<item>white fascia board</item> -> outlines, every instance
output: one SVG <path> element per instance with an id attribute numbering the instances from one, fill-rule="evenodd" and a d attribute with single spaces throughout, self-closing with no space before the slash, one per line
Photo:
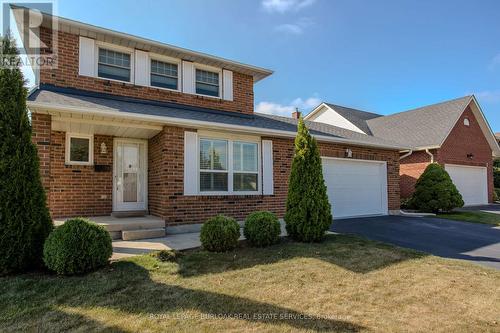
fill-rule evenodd
<path id="1" fill-rule="evenodd" d="M 350 121 L 339 113 L 333 108 L 326 104 L 327 103 L 323 103 L 307 116 L 310 117 L 305 120 L 315 121 L 315 122 L 324 123 L 342 128 L 359 133 L 367 134 L 357 126 Z M 325 119 L 317 119 L 322 116 Z M 325 110 L 321 113 L 318 113 L 322 111 L 320 110 Z M 309 119 L 314 118 L 313 120 Z"/>
<path id="2" fill-rule="evenodd" d="M 110 110 L 96 110 L 92 108 L 76 107 L 47 103 L 43 103 L 28 101 L 26 106 L 33 110 L 37 110 L 41 113 L 49 113 L 49 111 L 54 111 L 62 113 L 78 113 L 82 114 L 115 117 L 126 119 L 154 122 L 165 125 L 186 126 L 196 128 L 202 128 L 226 130 L 248 133 L 265 136 L 276 137 L 294 138 L 297 132 L 269 129 L 247 126 L 220 123 L 171 117 L 140 114 Z M 312 135 L 319 141 L 325 142 L 338 143 L 400 151 L 409 149 L 410 148 L 398 145 L 370 143 L 361 141 L 320 135 Z"/>

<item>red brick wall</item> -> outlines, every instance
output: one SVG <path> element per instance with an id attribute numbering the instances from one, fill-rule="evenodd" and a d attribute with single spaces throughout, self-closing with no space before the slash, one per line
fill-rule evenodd
<path id="1" fill-rule="evenodd" d="M 492 151 L 470 107 L 468 107 L 464 112 L 459 120 L 444 143 L 438 151 L 437 156 L 437 161 L 441 164 L 458 164 L 462 165 L 487 167 L 488 183 L 488 201 L 492 202 L 494 185 L 493 187 Z M 464 126 L 464 118 L 469 118 L 470 126 Z M 469 153 L 474 155 L 472 159 L 466 157 Z"/>
<path id="2" fill-rule="evenodd" d="M 489 201 L 492 202 L 493 188 L 492 151 L 474 115 L 469 106 L 464 112 L 452 130 L 440 149 L 431 151 L 434 155 L 434 161 L 441 164 L 452 164 L 487 167 L 488 175 L 488 191 Z M 415 182 L 425 169 L 430 162 L 430 156 L 423 151 L 418 151 L 400 161 L 401 193 L 401 197 L 405 198 L 410 196 L 414 191 Z M 471 126 L 464 126 L 464 120 L 467 116 Z M 475 156 L 471 159 L 467 158 L 468 153 Z"/>
<path id="3" fill-rule="evenodd" d="M 424 171 L 427 166 L 430 162 L 431 158 L 425 151 L 415 151 L 409 156 L 401 160 L 400 161 L 400 179 L 401 197 L 406 198 L 410 197 L 414 193 L 415 184 L 417 180 Z M 429 151 L 436 156 L 436 150 Z"/>
<path id="4" fill-rule="evenodd" d="M 139 86 L 103 79 L 84 76 L 79 76 L 79 36 L 74 34 L 63 32 L 58 32 L 58 52 L 57 69 L 51 70 L 43 68 L 40 72 L 40 83 L 51 84 L 62 87 L 68 87 L 81 89 L 89 91 L 100 92 L 123 96 L 154 100 L 222 110 L 249 114 L 253 113 L 254 104 L 253 87 L 253 77 L 248 75 L 235 72 L 233 74 L 233 101 L 228 101 L 220 99 L 200 96 L 155 88 Z M 51 42 L 46 29 L 41 29 L 41 39 L 50 46 Z"/>
<path id="5" fill-rule="evenodd" d="M 183 196 L 183 159 L 184 133 L 185 129 L 166 126 L 160 134 L 149 140 L 149 203 L 150 213 L 164 217 L 168 225 L 204 222 L 207 218 L 219 214 L 224 214 L 239 219 L 243 219 L 250 213 L 256 210 L 271 210 L 280 217 L 284 216 L 288 180 L 294 147 L 292 139 L 270 138 L 273 142 L 274 174 L 274 195 L 270 196 L 257 195 L 237 196 Z M 353 149 L 353 158 L 373 160 L 388 160 L 388 189 L 389 209 L 394 210 L 399 209 L 399 166 L 398 162 L 399 154 L 395 152 L 349 146 L 320 143 L 320 148 L 322 156 L 339 157 L 344 157 L 345 148 Z"/>
<path id="6" fill-rule="evenodd" d="M 51 131 L 51 119 L 49 115 L 39 114 L 32 114 L 33 140 L 37 146 L 40 159 L 40 166 L 42 181 L 47 192 L 49 206 L 52 217 L 90 216 L 109 215 L 112 210 L 112 194 L 113 138 L 109 136 L 94 135 L 94 165 L 109 165 L 109 171 L 99 172 L 94 171 L 94 166 L 65 165 L 65 132 Z M 101 154 L 100 145 L 104 142 L 108 148 L 106 154 Z"/>

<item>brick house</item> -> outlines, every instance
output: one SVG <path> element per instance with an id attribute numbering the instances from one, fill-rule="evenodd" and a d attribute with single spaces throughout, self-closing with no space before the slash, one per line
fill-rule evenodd
<path id="1" fill-rule="evenodd" d="M 384 116 L 331 104 L 323 103 L 312 111 L 306 118 L 311 121 L 331 123 L 359 132 L 394 141 L 412 149 L 401 152 L 400 161 L 400 176 L 401 198 L 410 197 L 413 192 L 416 181 L 423 172 L 429 163 L 436 162 L 444 166 L 462 195 L 466 205 L 477 205 L 492 202 L 493 194 L 493 172 L 492 165 L 493 157 L 500 156 L 500 150 L 497 141 L 474 95 L 460 98 L 391 115 Z"/>
<path id="2" fill-rule="evenodd" d="M 270 210 L 282 218 L 284 211 L 297 119 L 254 113 L 253 85 L 273 73 L 269 70 L 65 19 L 59 18 L 56 32 L 58 48 L 57 69 L 41 69 L 37 76 L 37 87 L 28 97 L 28 106 L 32 115 L 33 140 L 38 149 L 42 177 L 52 217 L 152 214 L 164 220 L 167 226 L 200 223 L 217 214 L 225 214 L 241 220 L 255 210 Z M 399 210 L 399 155 L 405 146 L 388 140 L 326 124 L 307 122 L 311 132 L 318 140 L 324 163 L 324 172 L 335 217 L 384 214 Z M 50 31 L 44 26 L 41 31 L 42 40 L 50 47 Z"/>

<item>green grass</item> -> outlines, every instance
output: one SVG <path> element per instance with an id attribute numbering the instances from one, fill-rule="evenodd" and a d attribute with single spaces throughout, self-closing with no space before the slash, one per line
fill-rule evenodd
<path id="1" fill-rule="evenodd" d="M 461 212 L 444 213 L 440 214 L 436 217 L 443 218 L 453 220 L 463 221 L 475 223 L 489 224 L 493 225 L 500 226 L 500 214 L 498 214 L 476 211 L 459 211 Z"/>
<path id="2" fill-rule="evenodd" d="M 349 236 L 329 235 L 322 244 L 305 244 L 284 240 L 279 244 L 266 248 L 250 248 L 243 246 L 231 252 L 218 254 L 199 250 L 186 252 L 177 257 L 164 256 L 168 261 L 163 262 L 152 256 L 141 256 L 116 262 L 96 272 L 82 276 L 62 277 L 42 272 L 0 278 L 0 331 L 45 331 L 182 332 L 231 332 L 362 331 L 472 331 L 499 331 L 500 295 L 500 272 L 460 261 L 442 259 L 417 252 Z"/>

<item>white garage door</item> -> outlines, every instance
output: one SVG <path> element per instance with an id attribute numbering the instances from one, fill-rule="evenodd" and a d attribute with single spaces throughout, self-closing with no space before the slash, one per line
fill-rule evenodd
<path id="1" fill-rule="evenodd" d="M 332 158 L 322 158 L 324 178 L 334 218 L 341 218 L 368 215 L 384 215 L 388 213 L 387 194 L 387 170 L 385 162 Z"/>
<path id="2" fill-rule="evenodd" d="M 487 175 L 487 171 L 486 167 L 475 167 L 445 164 L 445 169 L 449 174 L 453 182 L 461 194 L 463 198 L 465 205 L 479 205 L 488 203 Z"/>

